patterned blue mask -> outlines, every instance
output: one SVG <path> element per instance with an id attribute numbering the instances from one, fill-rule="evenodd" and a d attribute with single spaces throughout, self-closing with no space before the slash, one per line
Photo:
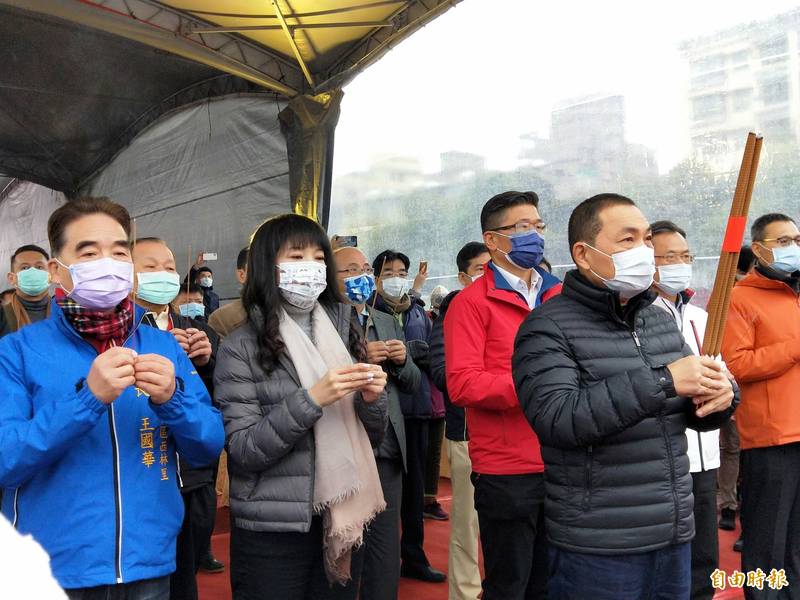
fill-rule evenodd
<path id="1" fill-rule="evenodd" d="M 344 280 L 345 286 L 345 292 L 349 300 L 354 304 L 363 304 L 371 297 L 375 290 L 376 284 L 374 277 L 370 275 L 363 274 L 358 276 L 349 277 Z"/>

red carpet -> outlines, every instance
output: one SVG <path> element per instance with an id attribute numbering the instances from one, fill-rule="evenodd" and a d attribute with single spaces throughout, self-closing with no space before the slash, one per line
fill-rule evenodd
<path id="1" fill-rule="evenodd" d="M 433 566 L 445 573 L 447 569 L 449 522 L 438 522 L 426 520 L 426 537 L 425 550 Z M 405 579 L 401 579 L 399 600 L 447 600 L 447 583 L 434 585 Z M 229 600 L 231 596 L 228 571 L 222 574 L 213 575 L 199 574 L 198 579 L 201 600 Z M 228 515 L 228 510 L 223 508 L 218 511 L 217 526 L 212 542 L 213 552 L 217 559 L 229 566 L 229 545 L 230 541 Z M 740 569 L 740 555 L 732 551 L 732 547 L 738 536 L 738 528 L 736 532 L 720 531 L 720 568 L 730 574 L 735 569 Z M 449 480 L 443 478 L 440 487 L 440 502 L 447 511 L 450 507 L 450 487 Z M 729 589 L 717 593 L 714 600 L 738 600 L 744 597 L 742 591 Z"/>

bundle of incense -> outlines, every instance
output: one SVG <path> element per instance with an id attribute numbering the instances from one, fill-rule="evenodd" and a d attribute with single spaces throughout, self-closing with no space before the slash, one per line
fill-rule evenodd
<path id="1" fill-rule="evenodd" d="M 703 354 L 714 357 L 720 355 L 725 323 L 730 303 L 730 297 L 734 284 L 739 254 L 743 241 L 752 194 L 755 181 L 763 138 L 751 132 L 748 136 L 740 169 L 724 238 L 714 285 L 707 309 L 709 316 L 703 340 Z"/>

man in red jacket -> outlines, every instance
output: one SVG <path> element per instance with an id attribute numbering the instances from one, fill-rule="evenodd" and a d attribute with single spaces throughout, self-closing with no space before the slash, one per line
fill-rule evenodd
<path id="1" fill-rule="evenodd" d="M 539 442 L 523 414 L 515 392 L 511 369 L 514 340 L 520 326 L 531 310 L 560 291 L 561 282 L 539 266 L 543 258 L 545 226 L 538 211 L 538 196 L 533 192 L 508 191 L 494 196 L 482 207 L 481 220 L 484 241 L 492 259 L 481 277 L 453 300 L 444 321 L 447 385 L 452 403 L 466 408 L 475 502 L 485 563 L 484 600 L 529 600 L 546 598 L 547 550 L 544 529 L 544 469 Z"/>

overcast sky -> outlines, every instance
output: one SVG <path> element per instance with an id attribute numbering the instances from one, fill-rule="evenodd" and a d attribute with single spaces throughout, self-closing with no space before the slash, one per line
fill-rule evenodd
<path id="1" fill-rule="evenodd" d="M 419 155 L 427 171 L 439 170 L 438 153 L 453 149 L 481 153 L 489 158 L 490 167 L 512 169 L 519 149 L 518 135 L 534 130 L 547 137 L 552 106 L 566 98 L 593 93 L 621 93 L 626 97 L 628 141 L 642 143 L 656 150 L 660 169 L 664 172 L 685 155 L 686 69 L 678 50 L 679 41 L 741 23 L 764 19 L 799 6 L 798 0 L 762 0 L 752 3 L 711 0 L 675 0 L 658 4 L 633 0 L 540 2 L 532 0 L 464 0 L 394 49 L 347 87 L 336 135 L 335 176 L 367 168 L 374 155 Z"/>

